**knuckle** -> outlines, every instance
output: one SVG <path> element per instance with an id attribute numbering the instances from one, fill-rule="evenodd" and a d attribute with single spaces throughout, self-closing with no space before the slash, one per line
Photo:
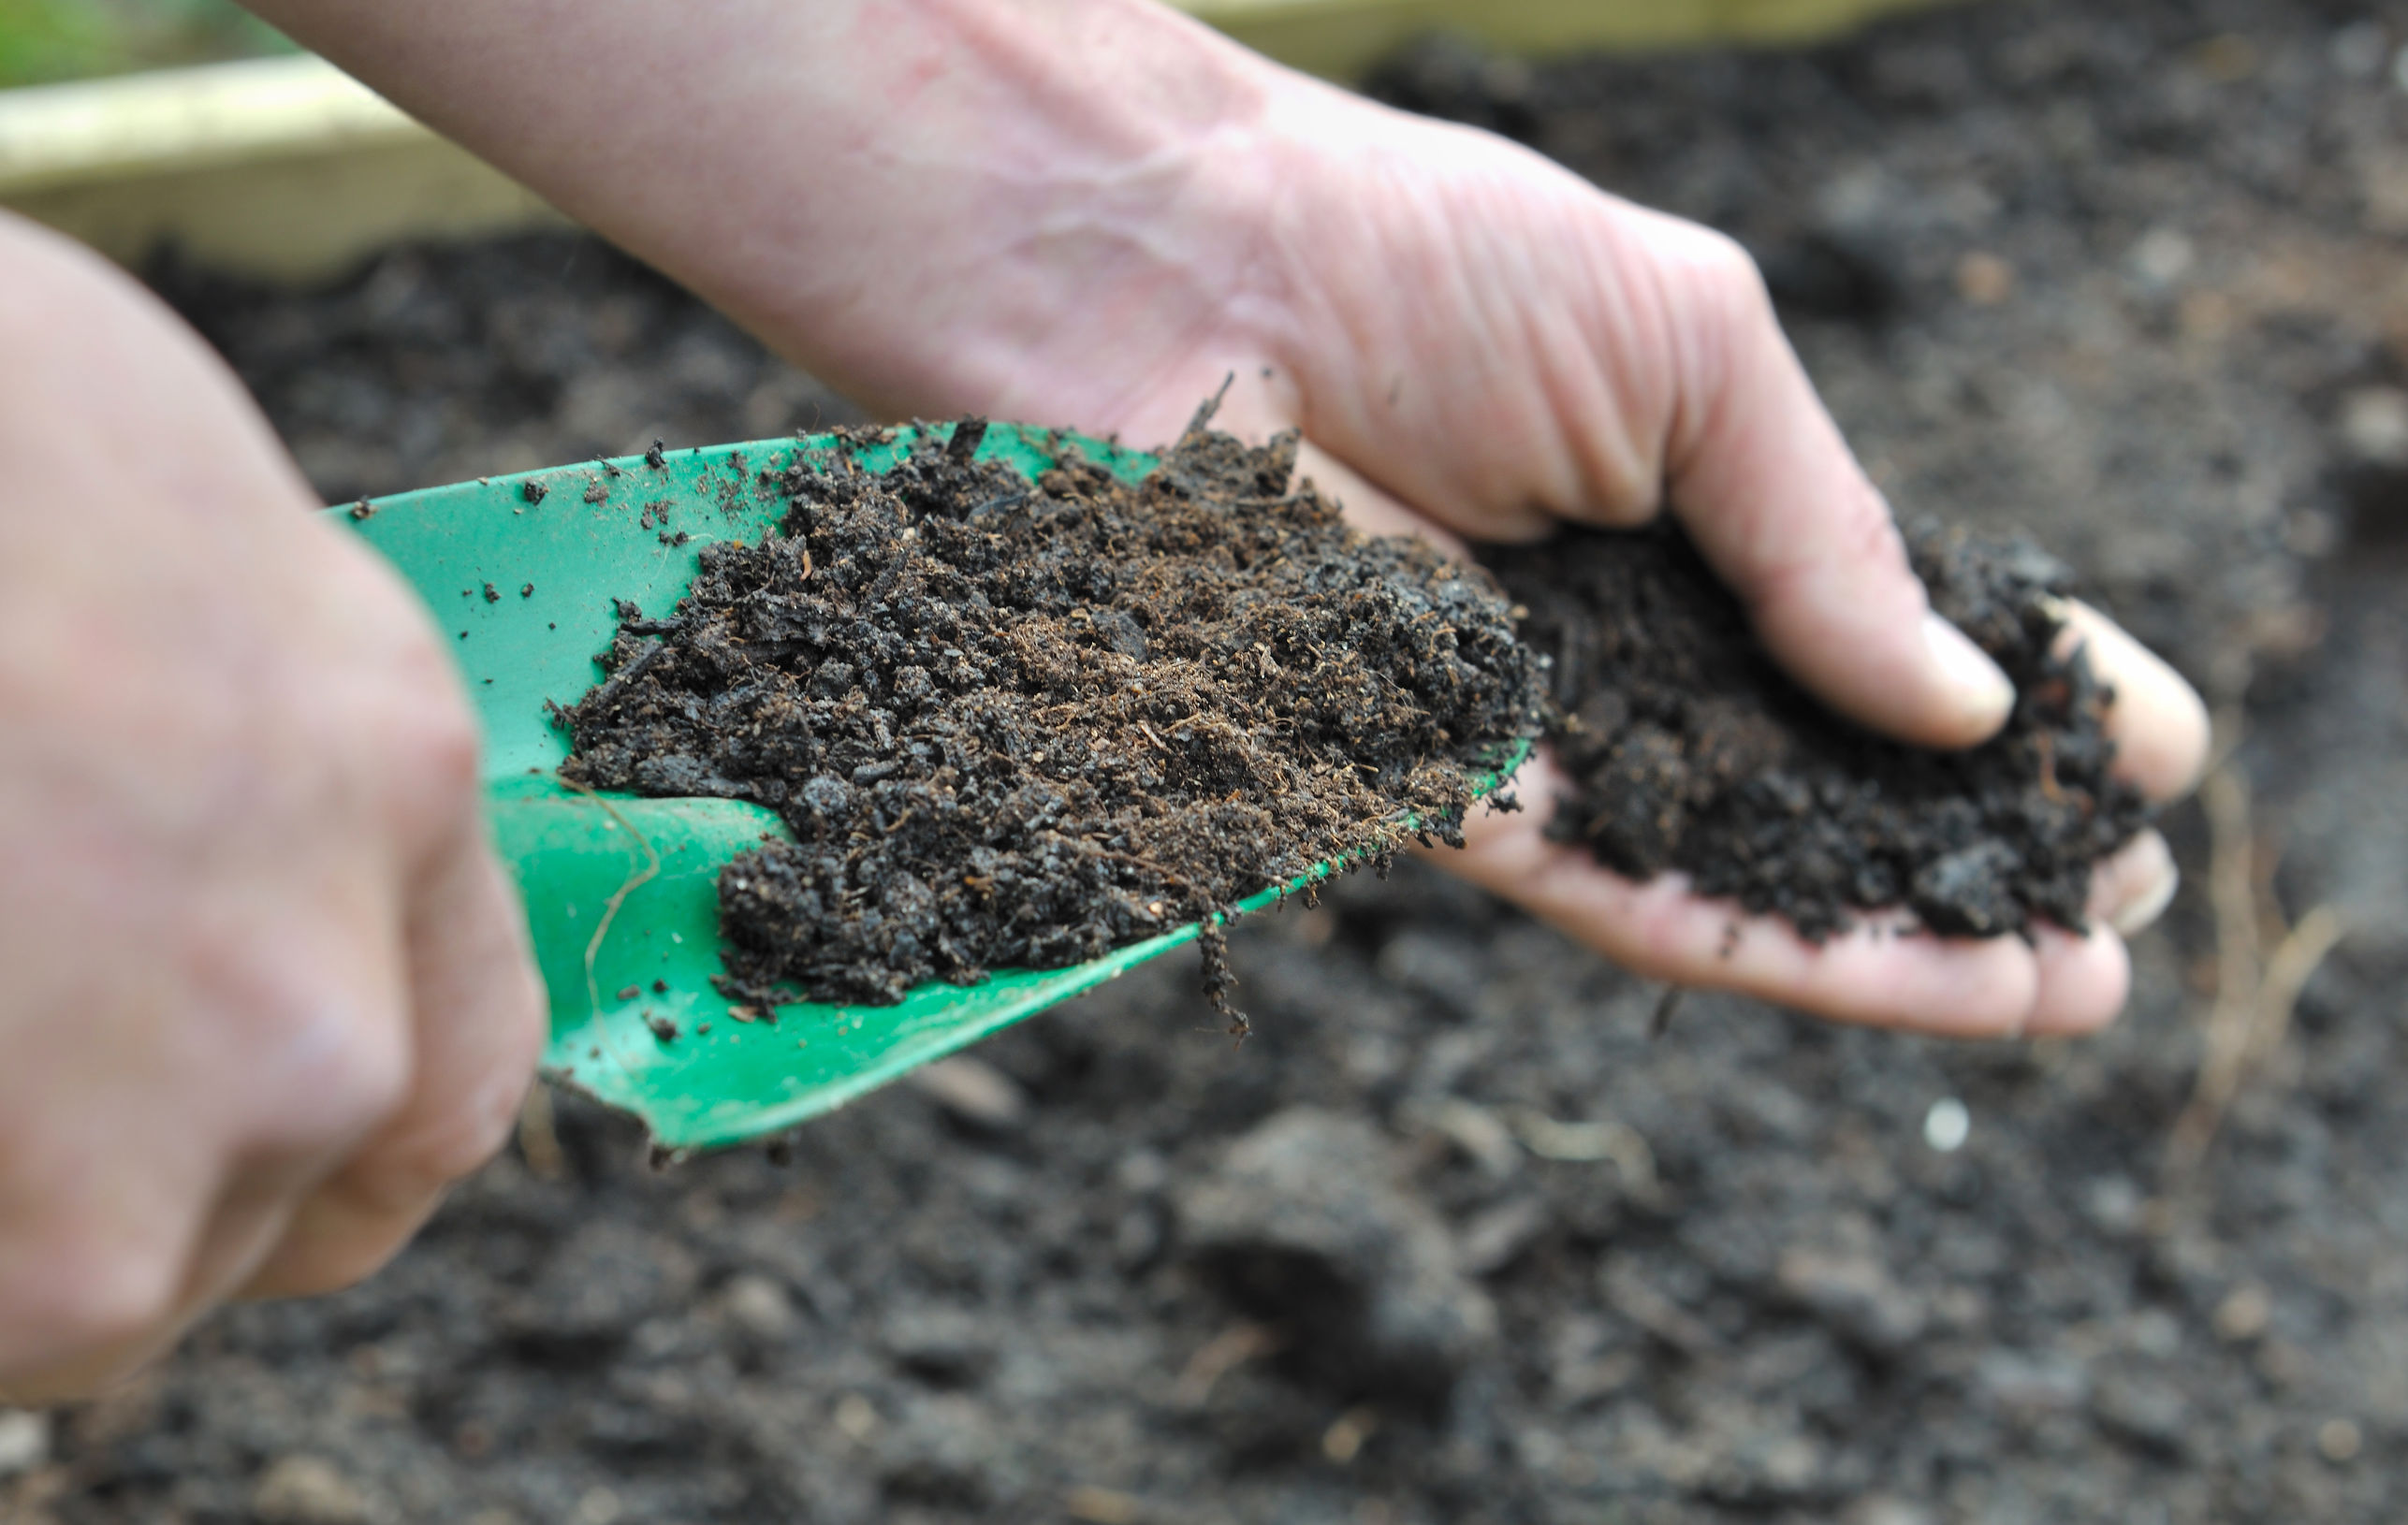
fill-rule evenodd
<path id="1" fill-rule="evenodd" d="M 1747 603 L 1760 617 L 1821 610 L 1844 585 L 1847 602 L 1902 625 L 1919 617 L 1930 605 L 1923 587 L 1911 572 L 1903 536 L 1885 501 L 1867 485 L 1861 491 L 1843 494 L 1808 534 L 1800 536 L 1785 554 L 1768 557 L 1746 592 Z"/>
<path id="2" fill-rule="evenodd" d="M 395 1114 L 407 1103 L 412 1082 L 412 1066 L 407 1045 L 395 1024 L 353 1022 L 321 1091 L 331 1111 L 331 1132 L 354 1132 L 379 1125 Z"/>
<path id="3" fill-rule="evenodd" d="M 0 1370 L 21 1364 L 40 1366 L 79 1365 L 155 1339 L 176 1314 L 183 1278 L 182 1257 L 165 1241 L 85 1223 L 61 1225 L 47 1233 L 35 1230 L 39 1253 L 28 1257 L 28 1269 L 0 1289 L 0 1307 L 7 1310 L 10 1332 L 0 1336 Z"/>
<path id="4" fill-rule="evenodd" d="M 1686 274 L 1694 294 L 1708 313 L 1720 315 L 1738 328 L 1757 322 L 1771 325 L 1773 313 L 1769 289 L 1755 258 L 1734 239 L 1715 229 L 1684 224 L 1668 240 L 1674 264 Z"/>
<path id="5" fill-rule="evenodd" d="M 533 1068 L 534 1047 L 530 1045 L 523 1056 L 514 1054 L 400 1142 L 393 1155 L 398 1165 L 428 1189 L 437 1189 L 474 1172 L 502 1149 L 513 1132 Z"/>
<path id="6" fill-rule="evenodd" d="M 1659 225 L 1653 243 L 1657 271 L 1656 298 L 1670 391 L 1682 401 L 1682 420 L 1674 427 L 1675 455 L 1686 456 L 1745 421 L 1745 399 L 1773 370 L 1767 359 L 1787 347 L 1769 290 L 1753 256 L 1736 240 L 1717 231 L 1668 219 Z"/>
<path id="7" fill-rule="evenodd" d="M 406 761 L 412 779 L 449 798 L 471 798 L 476 791 L 482 750 L 479 730 L 466 705 L 447 690 L 416 704 L 406 726 Z"/>
<path id="8" fill-rule="evenodd" d="M 446 1109 L 416 1122 L 403 1132 L 383 1140 L 344 1173 L 346 1192 L 366 1217 L 380 1219 L 416 1216 L 429 1200 L 478 1169 L 503 1147 L 516 1107 L 500 1110 L 479 1106 Z"/>
<path id="9" fill-rule="evenodd" d="M 415 1140 L 407 1160 L 414 1175 L 431 1187 L 440 1187 L 471 1174 L 500 1151 L 508 1139 L 517 1114 L 518 1089 L 514 1087 L 500 1103 L 479 1102 L 459 1107 Z"/>
<path id="10" fill-rule="evenodd" d="M 1833 559 L 1851 565 L 1895 569 L 1902 574 L 1906 573 L 1908 562 L 1904 537 L 1886 501 L 1868 487 L 1862 490 L 1841 495 L 1828 533 Z"/>
<path id="11" fill-rule="evenodd" d="M 387 1123 L 406 1103 L 413 1081 L 413 1059 L 401 995 L 386 974 L 342 954 L 331 970 L 290 956 L 287 949 L 253 947 L 238 953 L 220 952 L 201 978 L 222 1009 L 237 1015 L 228 1031 L 239 1032 L 249 1052 L 247 1083 L 259 1097 L 274 1097 L 273 1105 L 260 1105 L 242 1130 L 251 1146 L 277 1157 L 314 1155 L 365 1136 Z"/>
<path id="12" fill-rule="evenodd" d="M 474 716 L 447 670 L 429 672 L 414 661 L 393 678 L 373 700 L 375 714 L 360 738 L 367 750 L 363 760 L 396 807 L 404 835 L 415 841 L 445 834 L 475 808 L 482 761 L 482 737 Z"/>
<path id="13" fill-rule="evenodd" d="M 387 1124 L 408 1102 L 414 1074 L 408 1042 L 400 1021 L 364 1020 L 356 1010 L 323 1009 L 310 1018 L 313 1027 L 332 1032 L 322 1040 L 315 1032 L 300 1036 L 294 1045 L 301 1056 L 285 1093 L 295 1099 L 283 1126 L 288 1147 L 311 1154 L 344 1140 L 360 1138 Z"/>

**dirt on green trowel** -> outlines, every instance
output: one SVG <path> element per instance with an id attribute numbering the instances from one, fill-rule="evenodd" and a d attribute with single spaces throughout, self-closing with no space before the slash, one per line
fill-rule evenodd
<path id="1" fill-rule="evenodd" d="M 784 1129 L 1191 941 L 1194 923 L 1067 968 L 999 971 L 978 985 L 922 984 L 894 1006 L 781 1005 L 776 1023 L 736 1021 L 712 978 L 722 973 L 717 880 L 732 857 L 787 830 L 771 810 L 732 800 L 600 795 L 559 777 L 569 743 L 551 717 L 594 688 L 624 602 L 649 617 L 668 617 L 693 580 L 703 543 L 760 538 L 787 512 L 785 493 L 762 487 L 760 473 L 842 449 L 865 471 L 886 472 L 905 458 L 925 431 L 904 427 L 873 443 L 820 436 L 653 453 L 416 491 L 336 509 L 414 585 L 446 631 L 486 728 L 485 785 L 498 850 L 517 876 L 552 1008 L 544 1073 L 640 1117 L 664 1150 L 728 1145 Z M 977 453 L 1036 477 L 1072 448 L 1131 482 L 1154 469 L 1155 457 L 1080 435 L 991 424 Z M 1254 910 L 1335 870 L 1333 863 L 1238 904 Z M 1478 787 L 1485 793 L 1521 763 L 1519 751 Z M 663 505 L 709 504 L 712 513 L 655 513 Z"/>

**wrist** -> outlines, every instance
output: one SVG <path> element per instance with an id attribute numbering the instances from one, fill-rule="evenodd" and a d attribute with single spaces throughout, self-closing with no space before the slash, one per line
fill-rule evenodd
<path id="1" fill-rule="evenodd" d="M 839 236 L 784 249 L 749 272 L 742 289 L 709 291 L 774 345 L 856 398 L 891 413 L 935 414 L 965 410 L 1109 428 L 1121 423 L 1111 390 L 1133 380 L 1127 357 L 1172 351 L 1181 338 L 1260 306 L 1272 267 L 1262 256 L 1262 200 L 1282 194 L 1269 166 L 1272 120 L 1299 79 L 1152 0 L 1096 0 L 1030 12 L 981 0 L 927 0 L 918 6 L 932 49 L 914 65 L 907 50 L 888 50 L 831 108 L 852 121 L 877 120 L 882 100 L 901 108 L 836 165 L 805 166 L 796 186 L 841 222 Z"/>

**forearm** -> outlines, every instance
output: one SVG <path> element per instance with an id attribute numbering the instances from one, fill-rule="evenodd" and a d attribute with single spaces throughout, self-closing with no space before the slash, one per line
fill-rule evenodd
<path id="1" fill-rule="evenodd" d="M 1153 0 L 700 0 L 678 4 L 583 0 L 251 0 L 255 9 L 599 231 L 696 289 L 798 361 L 876 405 L 928 412 L 1005 395 L 1024 344 L 1065 342 L 1065 325 L 1102 341 L 1224 313 L 1248 262 L 1162 233 L 1234 221 L 1208 215 L 1228 179 L 1201 171 L 1240 150 L 1287 75 Z"/>

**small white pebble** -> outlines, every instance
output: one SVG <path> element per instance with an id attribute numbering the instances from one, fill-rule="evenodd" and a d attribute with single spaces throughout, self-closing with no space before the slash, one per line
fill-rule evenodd
<path id="1" fill-rule="evenodd" d="M 0 1408 L 0 1480 L 38 1469 L 48 1461 L 51 1449 L 51 1429 L 48 1416 L 38 1412 Z"/>
<path id="2" fill-rule="evenodd" d="M 2386 30 L 2381 22 L 2367 20 L 2342 26 L 2334 33 L 2329 41 L 2329 58 L 2334 67 L 2346 78 L 2362 80 L 2372 78 L 2382 70 L 2389 51 Z"/>
<path id="3" fill-rule="evenodd" d="M 781 1285 L 763 1275 L 749 1273 L 733 1278 L 724 1293 L 724 1306 L 729 1318 L 747 1333 L 766 1342 L 781 1340 L 792 1333 L 799 1321 L 790 1299 Z"/>
<path id="4" fill-rule="evenodd" d="M 2317 1435 L 2317 1445 L 2320 1452 L 2328 1460 L 2338 1465 L 2349 1462 L 2359 1455 L 2363 1443 L 2363 1435 L 2358 1424 L 2344 1418 L 2334 1418 L 2320 1426 Z"/>
<path id="5" fill-rule="evenodd" d="M 2180 229 L 2162 226 L 2150 229 L 2135 243 L 2128 257 L 2132 269 L 2146 284 L 2157 288 L 2170 287 L 2192 270 L 2196 261 L 2196 245 Z"/>
<path id="6" fill-rule="evenodd" d="M 1934 1151 L 1945 1154 L 1955 1152 L 1963 1146 L 1969 1137 L 1971 1123 L 1969 1111 L 1962 1101 L 1953 1097 L 1944 1097 L 1933 1103 L 1924 1121 L 1923 1131 L 1925 1141 Z"/>
<path id="7" fill-rule="evenodd" d="M 585 1492 L 578 1501 L 574 1517 L 578 1525 L 614 1525 L 625 1516 L 624 1506 L 617 1494 L 607 1488 L 594 1488 Z"/>
<path id="8" fill-rule="evenodd" d="M 880 1417 L 876 1410 L 868 1401 L 858 1394 L 848 1394 L 836 1406 L 833 1416 L 837 1428 L 849 1438 L 857 1442 L 864 1440 L 878 1428 Z"/>

